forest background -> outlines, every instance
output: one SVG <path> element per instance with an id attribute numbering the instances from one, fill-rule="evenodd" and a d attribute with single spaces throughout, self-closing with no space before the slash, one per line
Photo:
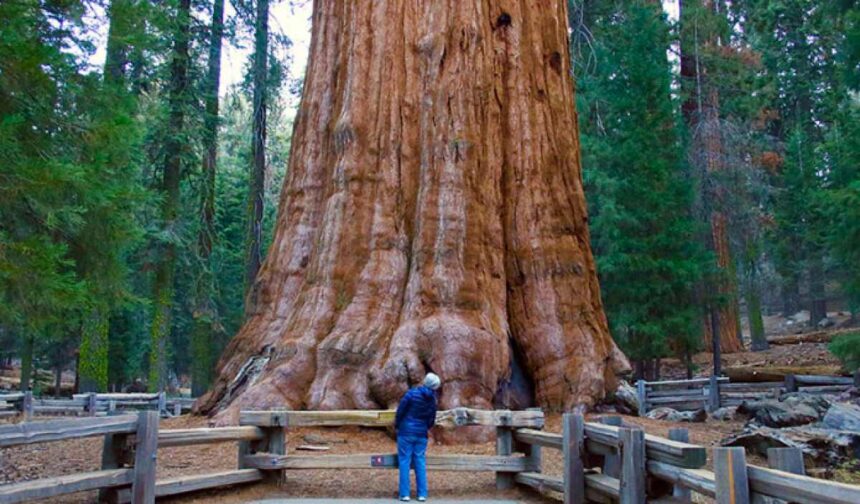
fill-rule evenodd
<path id="1" fill-rule="evenodd" d="M 305 52 L 306 24 L 278 21 L 283 13 L 309 13 L 311 3 L 264 0 L 40 0 L 0 1 L 0 364 L 20 366 L 22 388 L 54 391 L 63 371 L 74 371 L 78 391 L 191 388 L 194 396 L 208 389 L 219 353 L 244 319 L 244 295 L 267 250 L 289 154 L 292 119 L 301 96 L 304 59 L 291 49 L 294 36 Z M 660 358 L 679 358 L 694 373 L 692 355 L 718 344 L 726 351 L 765 348 L 763 315 L 808 313 L 803 322 L 811 328 L 833 325 L 832 312 L 845 312 L 856 323 L 860 295 L 860 8 L 854 0 L 680 0 L 663 5 L 653 0 L 569 0 L 569 20 L 590 227 L 603 298 L 613 336 L 636 365 L 636 376 L 656 377 Z"/>

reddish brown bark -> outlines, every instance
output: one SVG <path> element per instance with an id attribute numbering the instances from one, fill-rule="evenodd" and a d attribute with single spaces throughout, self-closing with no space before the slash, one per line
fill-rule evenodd
<path id="1" fill-rule="evenodd" d="M 682 105 L 682 113 L 693 136 L 692 148 L 698 150 L 693 156 L 704 163 L 705 177 L 710 177 L 725 168 L 721 134 L 719 92 L 715 84 L 708 81 L 708 69 L 700 54 L 713 53 L 720 42 L 716 31 L 708 30 L 687 12 L 694 12 L 698 5 L 712 12 L 714 16 L 722 16 L 717 4 L 709 0 L 683 0 L 678 3 L 682 28 L 681 43 L 680 74 L 684 85 L 689 91 Z M 740 330 L 737 287 L 730 249 L 726 218 L 721 208 L 723 199 L 719 185 L 706 183 L 706 187 L 702 188 L 707 214 L 705 218 L 710 221 L 709 246 L 714 253 L 720 276 L 712 287 L 707 285 L 706 289 L 716 288 L 724 301 L 717 309 L 721 351 L 729 354 L 744 349 L 740 337 Z M 703 348 L 710 353 L 713 347 L 713 330 L 709 314 L 703 318 Z"/>
<path id="2" fill-rule="evenodd" d="M 534 385 L 534 400 L 543 407 L 568 408 L 593 405 L 629 366 L 608 333 L 589 243 L 567 44 L 566 1 L 407 1 L 317 0 L 314 5 L 312 42 L 303 98 L 295 129 L 288 177 L 284 184 L 274 242 L 250 295 L 252 315 L 224 352 L 214 389 L 199 402 L 201 409 L 263 407 L 324 409 L 385 407 L 395 404 L 405 390 L 431 370 L 442 376 L 441 408 L 463 405 L 489 408 L 511 396 L 511 369 L 521 363 Z"/>

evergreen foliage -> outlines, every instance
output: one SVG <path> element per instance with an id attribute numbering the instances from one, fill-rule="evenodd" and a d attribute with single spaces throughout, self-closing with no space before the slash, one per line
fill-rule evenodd
<path id="1" fill-rule="evenodd" d="M 694 303 L 694 287 L 704 272 L 706 256 L 696 239 L 697 226 L 690 213 L 693 197 L 690 177 L 685 173 L 676 111 L 677 105 L 671 94 L 671 76 L 666 52 L 669 47 L 669 25 L 659 5 L 644 1 L 618 1 L 589 4 L 589 30 L 593 39 L 593 67 L 583 69 L 577 77 L 584 174 L 589 205 L 590 226 L 604 300 L 614 336 L 630 358 L 640 361 L 671 355 L 688 356 L 700 348 L 700 311 Z"/>
<path id="2" fill-rule="evenodd" d="M 290 146 L 292 104 L 287 93 L 289 63 L 282 54 L 289 41 L 273 21 L 266 41 L 258 15 L 264 4 L 249 0 L 229 2 L 221 36 L 213 32 L 219 0 L 88 0 L 80 2 L 0 1 L 0 366 L 19 358 L 23 387 L 47 390 L 51 373 L 75 369 L 81 391 L 120 389 L 132 385 L 157 389 L 176 386 L 175 377 L 192 375 L 196 394 L 206 389 L 218 354 L 243 321 L 251 228 L 254 256 L 267 251 Z M 683 0 L 682 20 L 669 20 L 654 0 L 568 0 L 591 238 L 612 333 L 643 373 L 658 359 L 678 356 L 692 369 L 692 354 L 702 349 L 702 314 L 707 303 L 743 303 L 754 348 L 765 345 L 763 314 L 808 309 L 815 325 L 831 305 L 856 314 L 860 305 L 860 8 L 854 0 Z M 707 96 L 679 63 L 679 47 L 694 48 L 691 59 L 720 103 L 706 126 L 718 135 L 720 171 L 708 171 L 701 129 L 687 128 L 692 96 Z M 216 39 L 247 51 L 245 80 L 217 96 Z M 732 262 L 720 272 L 706 246 L 710 212 L 716 205 L 726 219 Z M 857 367 L 857 334 L 838 338 L 830 348 L 850 366 Z M 704 288 L 720 275 L 739 288 L 737 299 L 723 299 Z M 249 194 L 262 195 L 261 240 L 256 237 L 259 207 L 249 213 Z"/>

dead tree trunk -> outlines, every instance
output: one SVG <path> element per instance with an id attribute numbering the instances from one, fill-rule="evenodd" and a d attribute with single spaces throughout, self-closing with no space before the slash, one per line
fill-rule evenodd
<path id="1" fill-rule="evenodd" d="M 490 408 L 514 388 L 534 386 L 533 402 L 555 409 L 594 404 L 630 366 L 609 336 L 590 247 L 580 167 L 578 134 L 568 56 L 566 2 L 537 1 L 383 2 L 317 0 L 314 5 L 312 43 L 302 102 L 296 121 L 288 177 L 283 187 L 274 241 L 249 296 L 256 301 L 245 325 L 229 344 L 219 364 L 217 384 L 198 404 L 201 409 L 279 406 L 316 409 L 371 408 L 394 405 L 407 388 L 430 370 L 442 376 L 441 408 L 463 405 Z M 526 378 L 516 377 L 520 361 Z"/>

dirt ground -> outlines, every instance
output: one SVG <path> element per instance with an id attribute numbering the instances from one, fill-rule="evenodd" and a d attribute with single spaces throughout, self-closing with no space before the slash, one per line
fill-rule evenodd
<path id="1" fill-rule="evenodd" d="M 723 368 L 733 366 L 831 366 L 835 374 L 841 366 L 839 361 L 828 349 L 828 343 L 801 343 L 792 345 L 772 345 L 768 350 L 756 352 L 747 351 L 721 355 Z M 663 359 L 661 363 L 660 375 L 662 379 L 686 379 L 686 371 L 681 361 L 677 359 Z M 696 367 L 695 376 L 710 376 L 713 366 L 712 354 L 703 352 L 693 356 L 693 361 Z"/>
<path id="2" fill-rule="evenodd" d="M 229 504 L 270 497 L 332 497 L 395 498 L 397 472 L 392 470 L 327 470 L 323 471 L 292 471 L 287 474 L 286 484 L 280 487 L 269 484 L 256 484 L 234 489 L 200 493 L 173 499 L 169 502 Z M 0 450 L 0 484 L 96 470 L 100 467 L 101 438 L 82 439 L 30 445 Z M 236 443 L 159 449 L 158 479 L 235 469 L 237 457 Z M 439 472 L 430 471 L 429 476 L 431 494 L 436 497 L 461 498 L 491 497 L 514 499 L 529 503 L 545 503 L 554 501 L 528 490 L 495 491 L 493 473 Z M 326 454 L 369 453 L 392 453 L 396 451 L 394 440 L 383 430 L 352 428 L 301 428 L 288 432 L 288 453 L 295 453 L 297 445 L 306 444 L 304 436 L 311 433 L 332 440 L 340 440 L 346 443 L 334 443 Z M 690 429 L 691 442 L 710 446 L 740 427 L 740 423 L 710 422 L 705 424 L 683 424 Z M 495 443 L 468 445 L 431 445 L 430 452 L 440 454 L 494 454 Z M 679 425 L 671 423 L 625 416 L 625 422 L 642 426 L 649 433 L 665 436 L 670 428 Z M 202 427 L 208 426 L 205 418 L 187 416 L 162 421 L 163 429 Z M 543 454 L 544 473 L 560 475 L 562 470 L 562 455 L 556 450 L 544 449 Z M 87 492 L 43 502 L 90 503 L 96 501 L 96 492 Z M 561 415 L 549 415 L 546 430 L 557 433 L 561 430 Z"/>

